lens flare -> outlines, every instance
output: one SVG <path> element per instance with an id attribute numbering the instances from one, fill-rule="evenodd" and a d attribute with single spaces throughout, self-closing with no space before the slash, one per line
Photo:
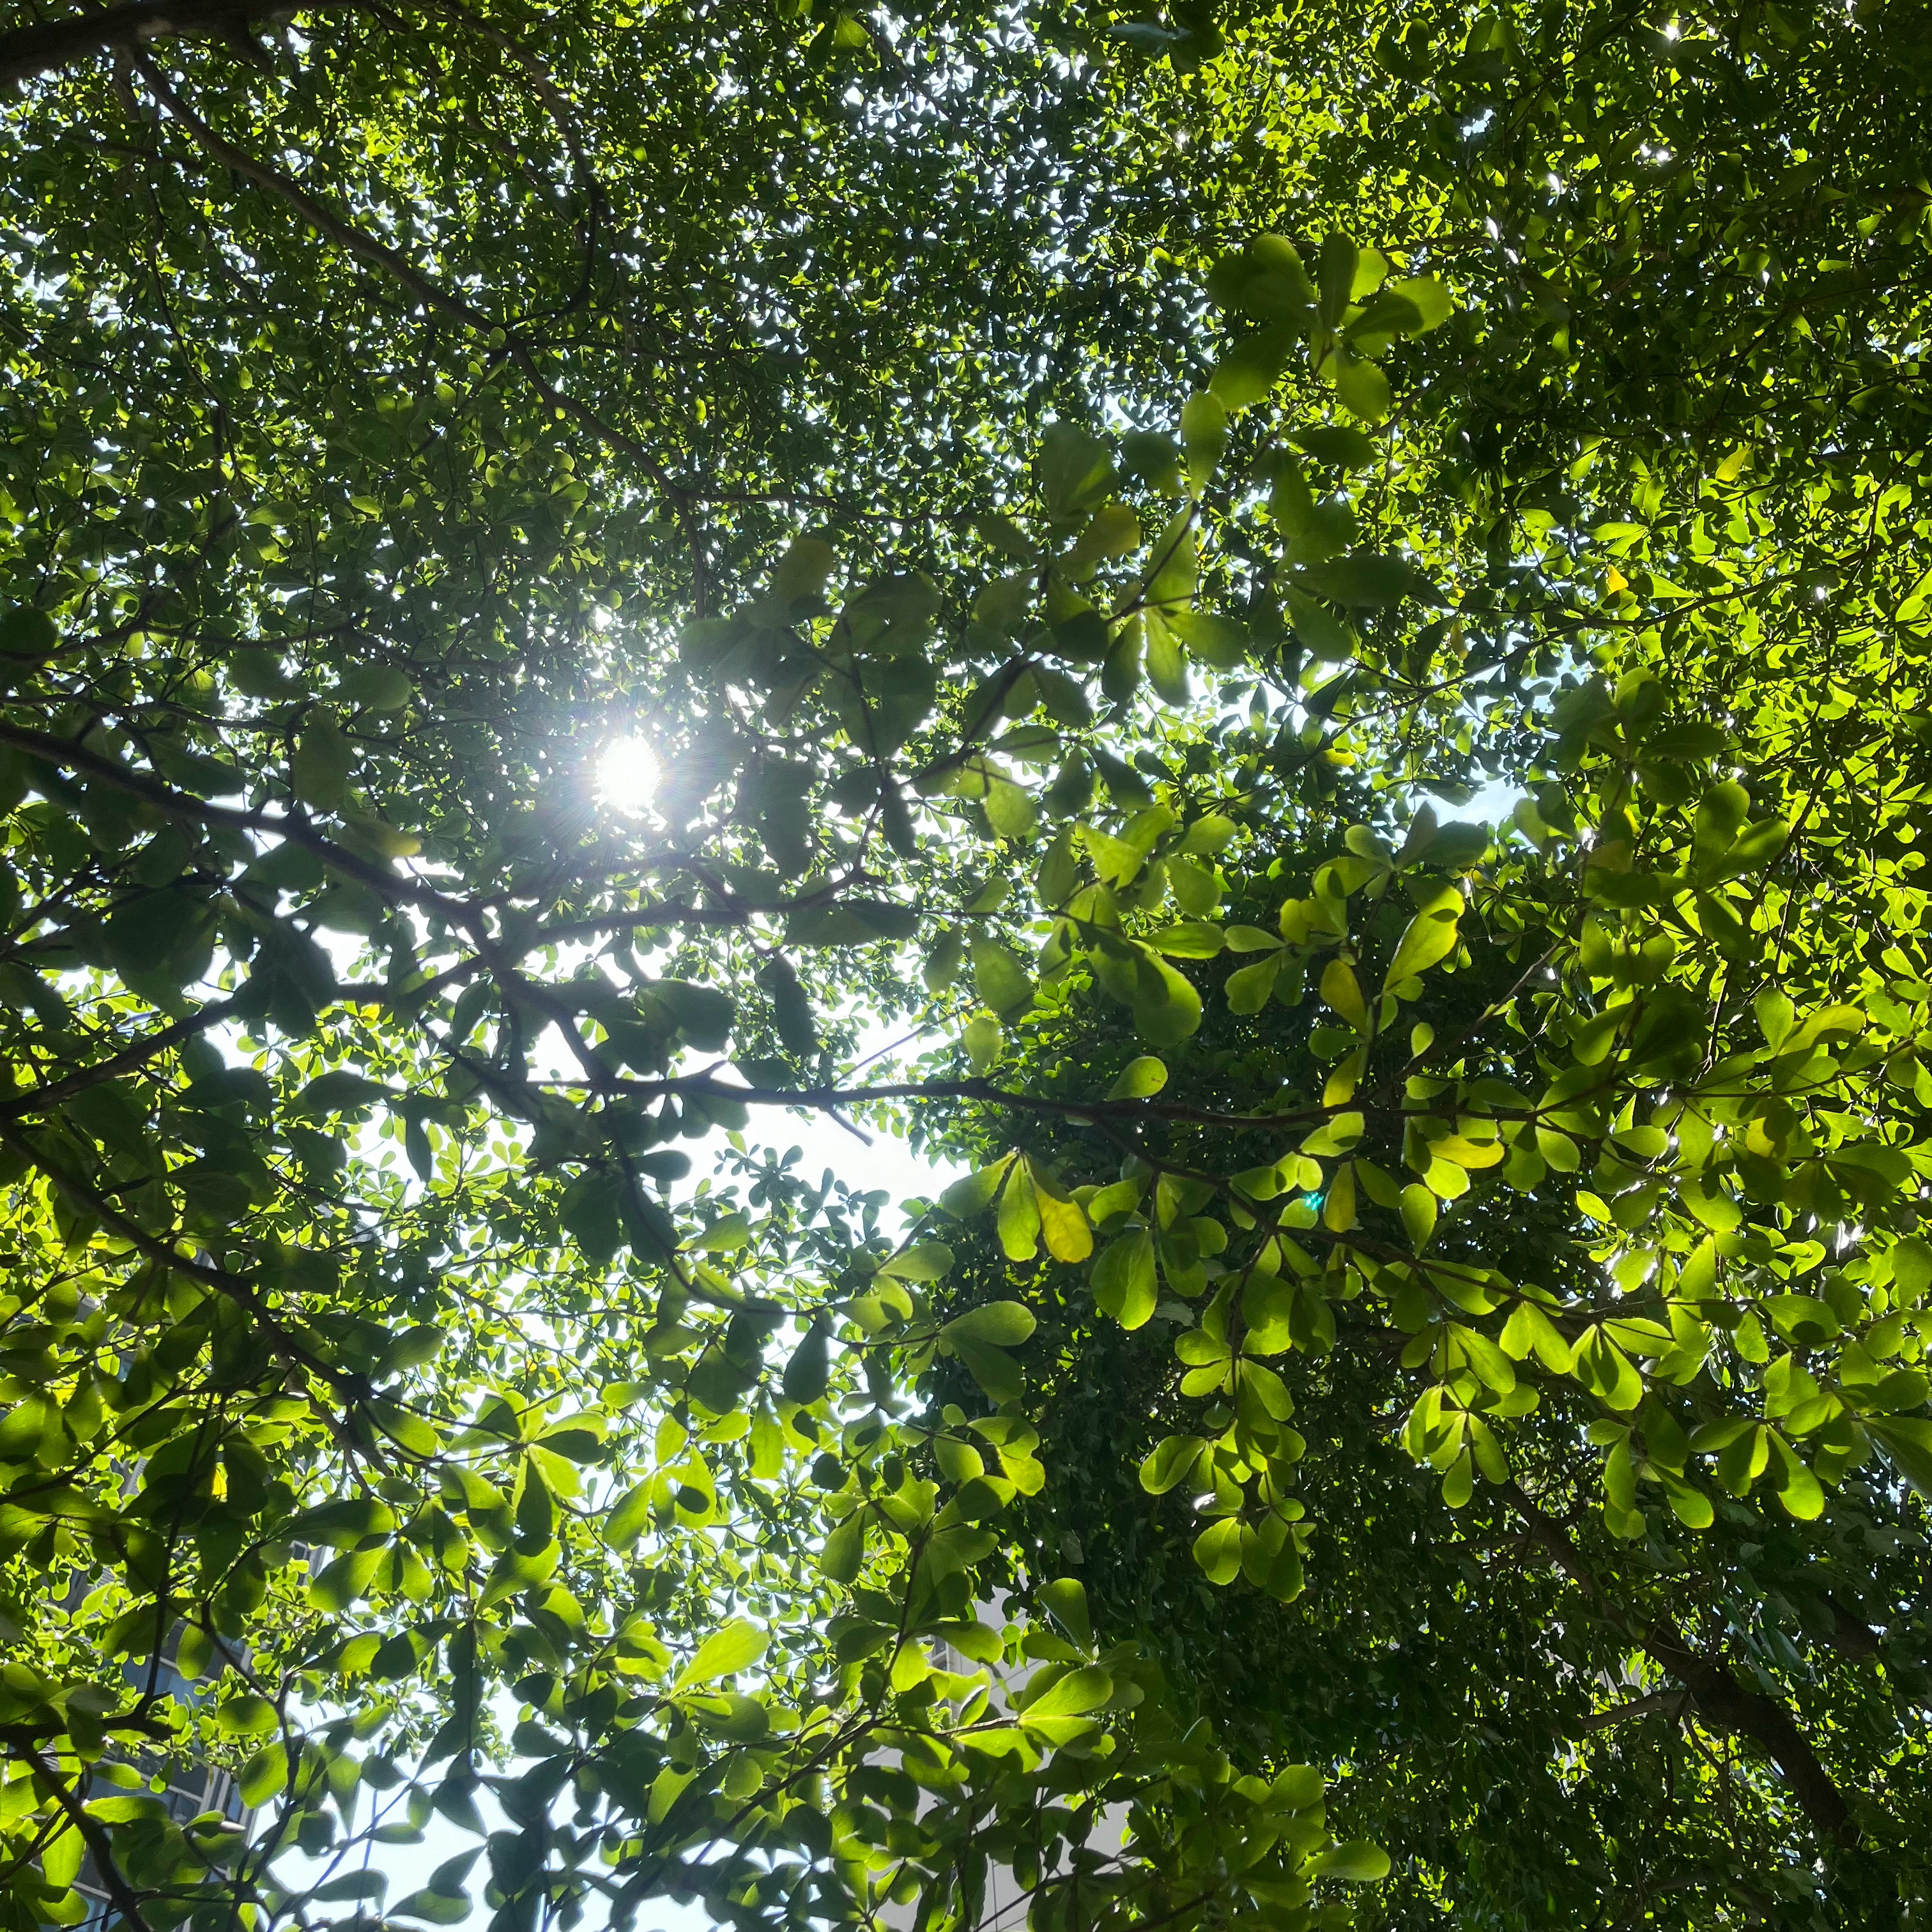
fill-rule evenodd
<path id="1" fill-rule="evenodd" d="M 653 801 L 660 775 L 658 761 L 648 746 L 641 738 L 629 736 L 614 741 L 598 757 L 596 765 L 596 792 L 598 801 L 608 808 L 626 816 L 635 816 L 647 810 Z"/>

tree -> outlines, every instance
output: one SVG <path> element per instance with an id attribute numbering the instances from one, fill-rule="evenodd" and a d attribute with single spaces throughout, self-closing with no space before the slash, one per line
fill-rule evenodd
<path id="1" fill-rule="evenodd" d="M 1425 1922 L 1445 1898 L 1479 1923 L 1709 1922 L 1726 1910 L 1807 1921 L 1815 1886 L 1798 1798 L 1868 1804 L 1862 1850 L 1834 1874 L 1838 1909 L 1882 1918 L 1886 1897 L 1915 1889 L 1919 1805 L 1911 1773 L 1926 1640 L 1915 1612 L 1924 1556 L 1914 1506 L 1889 1483 L 1847 1480 L 1816 1519 L 1707 1484 L 1708 1513 L 1680 1490 L 1628 1540 L 1600 1516 L 1600 1449 L 1614 1426 L 1599 1403 L 1543 1383 L 1538 1406 L 1510 1422 L 1511 1481 L 1443 1484 L 1414 1459 L 1408 1412 L 1432 1325 L 1380 1303 L 1291 1304 L 1288 1330 L 1242 1338 L 1236 1396 L 1203 1415 L 1237 1300 L 1202 1275 L 1240 1246 L 1240 1216 L 1170 1186 L 1174 1220 L 1150 1241 L 1128 1222 L 1091 1271 L 1016 1266 L 989 1240 L 966 1265 L 972 1297 L 1020 1292 L 1036 1310 L 1042 1492 L 1024 1503 L 1015 1583 L 1074 1561 L 1102 1628 L 1148 1642 L 1246 1762 L 1288 1754 L 1352 1768 L 1335 1800 L 1350 1832 L 1402 1848 L 1386 1910 L 1396 1923 Z M 1171 1089 L 1259 1124 L 1286 1087 L 1304 1100 L 1324 1084 L 1336 1029 L 1306 997 L 1244 1016 L 1233 972 L 1194 1036 L 1164 1056 Z M 1214 1604 L 1202 1540 L 1234 1494 L 1199 1459 L 1204 1433 L 1272 1420 L 1292 1458 L 1294 1519 L 1314 1528 L 1287 1604 L 1270 1604 L 1265 1573 Z M 1522 1196 L 1476 1188 L 1443 1204 L 1426 1250 L 1446 1267 L 1501 1269 L 1579 1307 L 1605 1298 L 1574 1188 L 1548 1179 Z M 1272 1191 L 1269 1139 L 1182 1122 L 1146 1122 L 1116 1196 L 1148 1189 L 1149 1168 L 1198 1172 L 1207 1144 L 1252 1161 L 1247 1186 Z M 1038 1059 L 1070 1088 L 1131 1058 L 1090 986 L 1044 1019 Z M 1358 1164 L 1357 1237 L 1370 1251 L 1402 1255 L 1429 1211 L 1383 1167 Z M 1520 977 L 1517 966 L 1480 940 L 1430 1018 L 1452 1037 Z M 1035 1126 L 1028 1147 L 1064 1174 L 1120 1172 L 1120 1120 L 1106 1130 Z M 1520 1324 L 1484 1361 L 1505 1410 L 1521 1402 L 1535 1364 Z M 1696 1376 L 1682 1428 L 1646 1399 L 1635 1441 L 1682 1450 L 1708 1390 Z M 1477 1068 L 1498 1082 L 1537 1077 L 1528 1047 L 1505 1034 Z"/>
<path id="2" fill-rule="evenodd" d="M 1016 1871 L 1040 1925 L 1412 1918 L 1432 1898 L 1525 1925 L 1610 1909 L 1676 1923 L 1907 1923 L 1923 1885 L 1915 1583 L 1924 1574 L 1924 1070 L 1919 334 L 1924 52 L 1910 17 L 1309 15 L 1286 76 L 1272 14 L 1119 20 L 340 5 L 291 16 L 128 8 L 0 34 L 23 165 L 10 176 L 7 555 L 8 1211 L 8 1903 L 16 1924 L 74 1921 L 83 1852 L 130 1923 L 460 1918 L 480 1892 L 502 1931 L 696 1895 L 717 1918 L 979 1922 L 989 1859 Z M 1444 1700 L 1399 1700 L 1385 1738 L 1304 1706 L 1292 1670 L 1232 1671 L 1212 1654 L 1221 1619 L 1309 1655 L 1312 1576 L 1406 1646 L 1448 1570 L 1479 1610 L 1444 1655 L 1520 1660 L 1477 1724 Z M 978 1151 L 976 1173 L 932 1202 L 807 1181 L 753 1127 L 792 1108 Z M 227 1754 L 266 1820 L 256 1840 L 158 1817 L 126 1760 L 135 1748 Z M 1438 1768 L 1504 1764 L 1546 1820 L 1563 1726 L 1599 1820 L 1568 1858 L 1508 1832 Z M 443 1817 L 481 1833 L 486 1778 L 510 1822 L 398 1901 L 365 1857 Z M 662 763 L 647 812 L 600 801 L 596 761 L 627 736 Z M 1144 1444 L 1084 1425 L 1095 1376 L 1142 1391 L 1165 1433 Z M 927 1028 L 922 1058 L 860 1065 L 861 1016 Z M 1504 824 L 1442 820 L 1490 776 L 1514 788 Z M 1035 1666 L 1012 1709 L 967 1666 Z M 1793 149 L 1829 137 L 1855 159 L 1828 184 Z M 170 1644 L 206 1700 L 167 1694 Z"/>

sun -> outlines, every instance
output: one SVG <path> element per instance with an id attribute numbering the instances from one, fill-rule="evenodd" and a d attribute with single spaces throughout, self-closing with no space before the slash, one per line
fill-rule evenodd
<path id="1" fill-rule="evenodd" d="M 638 736 L 628 736 L 614 741 L 599 755 L 596 764 L 596 794 L 599 802 L 607 808 L 626 816 L 636 816 L 647 810 L 653 800 L 661 773 L 658 760 L 646 742 Z"/>

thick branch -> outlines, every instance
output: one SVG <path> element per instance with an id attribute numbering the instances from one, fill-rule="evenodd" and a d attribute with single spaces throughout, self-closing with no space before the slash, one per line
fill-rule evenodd
<path id="1" fill-rule="evenodd" d="M 88 1810 L 56 1768 L 40 1757 L 37 1749 L 26 1753 L 72 1827 L 79 1832 L 93 1858 L 97 1876 L 129 1932 L 148 1932 L 142 1898 L 131 1888 L 116 1861 L 111 1841 L 105 1828 Z"/>
<path id="2" fill-rule="evenodd" d="M 0 1118 L 16 1120 L 55 1107 L 88 1089 L 108 1082 L 175 1046 L 226 1020 L 232 1012 L 234 1002 L 230 1000 L 211 1003 L 188 1018 L 176 1021 L 102 1060 L 78 1069 L 62 1078 L 16 1093 L 0 1107 Z"/>
<path id="3" fill-rule="evenodd" d="M 152 41 L 173 37 L 250 39 L 260 26 L 289 16 L 296 10 L 286 0 L 137 0 L 137 3 L 82 13 L 50 22 L 35 22 L 0 34 L 0 82 L 28 80 L 109 51 L 128 51 Z"/>
<path id="4" fill-rule="evenodd" d="M 1843 1654 L 1860 1661 L 1866 1661 L 1880 1654 L 1884 1640 L 1881 1634 L 1862 1619 L 1846 1611 L 1828 1592 L 1823 1600 L 1833 1620 L 1826 1640 Z"/>
<path id="5" fill-rule="evenodd" d="M 1822 1837 L 1842 1845 L 1855 1843 L 1858 1834 L 1845 1799 L 1787 1709 L 1777 1700 L 1739 1683 L 1725 1666 L 1694 1651 L 1668 1618 L 1629 1629 L 1657 1664 L 1679 1682 L 1700 1718 L 1712 1728 L 1749 1739 L 1772 1756 L 1814 1828 Z M 1531 1536 L 1582 1590 L 1603 1601 L 1603 1594 L 1582 1555 L 1562 1527 L 1514 1483 L 1498 1492 L 1521 1517 Z M 1615 1722 L 1618 1712 L 1601 1720 Z"/>
<path id="6" fill-rule="evenodd" d="M 689 518 L 688 498 L 670 479 L 656 456 L 645 445 L 549 382 L 529 340 L 493 316 L 443 288 L 400 254 L 338 214 L 298 184 L 218 134 L 149 64 L 141 62 L 142 74 L 170 112 L 208 155 L 294 209 L 314 230 L 368 266 L 390 277 L 424 308 L 487 338 L 500 329 L 507 336 L 506 352 L 519 370 L 546 402 L 582 428 L 634 461 L 682 519 Z"/>
<path id="7" fill-rule="evenodd" d="M 1681 1714 L 1690 1701 L 1690 1693 L 1682 1689 L 1645 1696 L 1606 1711 L 1594 1713 L 1581 1721 L 1579 1732 L 1586 1734 L 1646 1716 L 1662 1713 L 1675 1716 Z"/>
<path id="8" fill-rule="evenodd" d="M 1858 1834 L 1846 1801 L 1790 1713 L 1780 1702 L 1738 1682 L 1727 1670 L 1692 1651 L 1674 1625 L 1665 1619 L 1651 1624 L 1643 1635 L 1646 1647 L 1655 1660 L 1685 1684 L 1700 1718 L 1718 1728 L 1748 1738 L 1766 1750 L 1777 1763 L 1810 1821 L 1822 1834 L 1841 1843 L 1855 1842 Z"/>

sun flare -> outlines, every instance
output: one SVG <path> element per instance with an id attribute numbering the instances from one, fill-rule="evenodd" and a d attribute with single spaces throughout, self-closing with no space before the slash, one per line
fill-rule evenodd
<path id="1" fill-rule="evenodd" d="M 598 799 L 606 807 L 623 815 L 634 816 L 648 810 L 654 798 L 660 775 L 657 758 L 641 737 L 628 736 L 613 742 L 598 757 L 596 765 L 596 790 Z"/>

